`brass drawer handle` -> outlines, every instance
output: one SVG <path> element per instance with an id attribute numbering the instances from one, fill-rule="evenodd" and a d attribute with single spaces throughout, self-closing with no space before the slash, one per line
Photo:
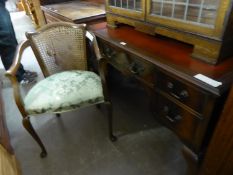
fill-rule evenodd
<path id="1" fill-rule="evenodd" d="M 111 58 L 115 56 L 116 55 L 116 51 L 113 50 L 108 47 L 105 49 L 105 55 L 109 58 Z"/>
<path id="2" fill-rule="evenodd" d="M 163 111 L 165 115 L 165 118 L 169 120 L 170 122 L 175 123 L 181 120 L 182 120 L 182 116 L 178 114 L 174 116 L 169 115 L 169 107 L 168 106 L 164 106 Z"/>
<path id="3" fill-rule="evenodd" d="M 132 74 L 138 75 L 144 71 L 145 70 L 143 66 L 135 62 L 134 62 L 130 64 L 128 68 L 129 68 L 129 69 Z"/>
<path id="4" fill-rule="evenodd" d="M 179 95 L 181 99 L 184 99 L 189 97 L 188 91 L 184 90 L 183 89 L 180 93 L 180 95 Z"/>
<path id="5" fill-rule="evenodd" d="M 173 92 L 174 90 L 174 84 L 172 82 L 168 82 L 167 85 L 167 86 L 169 90 L 170 95 L 171 95 L 177 99 L 179 100 L 183 100 L 189 97 L 189 94 L 187 90 L 181 90 L 181 92 L 177 94 Z"/>
<path id="6" fill-rule="evenodd" d="M 174 123 L 179 121 L 183 118 L 181 117 L 183 116 L 177 115 L 173 117 L 172 117 L 168 115 L 164 116 L 171 122 Z"/>

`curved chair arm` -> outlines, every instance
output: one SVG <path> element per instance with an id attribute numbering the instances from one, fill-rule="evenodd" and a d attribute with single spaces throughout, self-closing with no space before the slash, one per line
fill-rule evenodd
<path id="1" fill-rule="evenodd" d="M 89 36 L 90 41 L 92 39 L 93 47 L 94 47 L 94 51 L 98 61 L 102 59 L 103 59 L 103 57 L 99 49 L 99 48 L 96 37 L 95 36 L 93 32 L 89 31 L 86 32 L 90 32 L 88 33 L 92 35 L 91 36 L 92 38 L 90 38 Z"/>
<path id="2" fill-rule="evenodd" d="M 105 56 L 104 58 L 100 51 L 97 40 L 93 32 L 89 31 L 86 32 L 88 32 L 87 37 L 93 44 L 95 54 L 97 59 L 98 65 L 98 69 L 99 75 L 101 79 L 103 87 L 103 91 L 105 99 L 105 101 L 111 102 L 110 101 L 110 100 L 107 87 L 105 74 L 106 68 L 106 64 L 107 62 Z M 90 34 L 91 36 L 88 36 Z"/>
<path id="3" fill-rule="evenodd" d="M 16 53 L 12 64 L 10 68 L 7 71 L 6 75 L 8 76 L 9 74 L 15 76 L 20 65 L 22 55 L 24 51 L 28 46 L 29 48 L 29 42 L 30 41 L 26 40 L 24 41 L 18 45 L 17 50 L 16 48 Z"/>
<path id="4" fill-rule="evenodd" d="M 18 107 L 24 118 L 27 114 L 24 108 L 24 106 L 20 91 L 19 85 L 18 81 L 16 77 L 16 74 L 20 65 L 21 60 L 22 56 L 23 53 L 26 48 L 29 47 L 29 41 L 27 40 L 25 41 L 24 41 L 18 45 L 14 59 L 12 64 L 10 68 L 6 71 L 5 76 L 7 76 L 10 80 L 12 84 L 14 96 L 16 104 Z"/>

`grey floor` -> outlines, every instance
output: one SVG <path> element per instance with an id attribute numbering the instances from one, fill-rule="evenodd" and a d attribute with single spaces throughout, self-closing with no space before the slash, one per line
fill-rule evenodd
<path id="1" fill-rule="evenodd" d="M 111 85 L 110 89 L 114 110 L 114 129 L 115 133 L 118 137 L 118 141 L 113 143 L 108 139 L 107 130 L 107 119 L 102 110 L 99 110 L 95 107 L 84 108 L 74 112 L 70 112 L 63 114 L 61 118 L 57 118 L 53 115 L 45 115 L 32 117 L 32 123 L 38 132 L 46 147 L 48 152 L 48 156 L 42 160 L 39 156 L 40 150 L 35 142 L 23 128 L 21 122 L 21 116 L 14 102 L 12 95 L 12 90 L 7 80 L 3 76 L 4 84 L 3 95 L 8 128 L 10 132 L 11 142 L 22 167 L 23 175 L 185 175 L 186 165 L 181 152 L 182 145 L 178 138 L 170 131 L 158 124 L 149 111 L 149 105 L 148 98 L 141 88 L 136 88 L 135 83 L 124 79 Z M 33 30 L 29 19 L 23 14 L 18 12 L 13 14 L 14 25 L 19 41 L 23 39 L 22 34 L 23 30 Z M 41 74 L 40 70 L 30 49 L 25 52 L 23 63 L 27 69 L 34 70 Z M 23 86 L 22 91 L 26 91 L 31 88 Z M 15 17 L 21 16 L 20 20 L 15 21 Z"/>

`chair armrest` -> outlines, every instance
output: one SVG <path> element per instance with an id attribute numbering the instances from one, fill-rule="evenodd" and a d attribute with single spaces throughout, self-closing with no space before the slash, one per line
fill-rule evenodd
<path id="1" fill-rule="evenodd" d="M 100 51 L 97 40 L 95 36 L 91 31 L 87 31 L 87 34 L 86 35 L 89 40 L 93 43 L 94 52 L 98 63 L 98 68 L 99 76 L 100 76 L 103 87 L 103 91 L 105 99 L 105 101 L 110 102 L 110 100 L 107 87 L 106 79 L 105 74 L 106 70 L 106 66 L 107 62 L 105 56 L 104 58 Z"/>
<path id="2" fill-rule="evenodd" d="M 12 64 L 10 68 L 6 71 L 5 76 L 9 78 L 12 84 L 14 97 L 16 104 L 18 107 L 23 116 L 23 117 L 28 115 L 27 114 L 24 108 L 24 104 L 21 95 L 18 81 L 16 77 L 16 74 L 20 65 L 21 60 L 22 56 L 23 53 L 26 48 L 29 47 L 29 41 L 27 40 L 19 44 L 16 50 L 16 53 Z"/>
<path id="3" fill-rule="evenodd" d="M 11 66 L 7 71 L 5 75 L 8 76 L 16 76 L 17 71 L 20 65 L 21 60 L 22 56 L 23 53 L 26 48 L 29 47 L 29 41 L 27 40 L 19 44 L 16 50 L 16 52 L 13 62 Z"/>

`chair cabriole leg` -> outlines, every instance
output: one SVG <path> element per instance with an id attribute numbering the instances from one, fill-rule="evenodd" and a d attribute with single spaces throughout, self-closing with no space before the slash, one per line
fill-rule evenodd
<path id="1" fill-rule="evenodd" d="M 34 129 L 30 121 L 30 117 L 25 117 L 24 119 L 23 117 L 23 122 L 22 122 L 24 127 L 36 141 L 39 145 L 40 146 L 42 151 L 40 155 L 42 158 L 43 158 L 47 156 L 47 152 L 42 142 L 37 134 Z"/>
<path id="2" fill-rule="evenodd" d="M 109 134 L 110 140 L 114 142 L 115 141 L 117 140 L 117 137 L 113 135 L 113 131 L 112 118 L 112 106 L 110 102 L 106 103 L 107 110 L 108 120 L 109 130 Z"/>

